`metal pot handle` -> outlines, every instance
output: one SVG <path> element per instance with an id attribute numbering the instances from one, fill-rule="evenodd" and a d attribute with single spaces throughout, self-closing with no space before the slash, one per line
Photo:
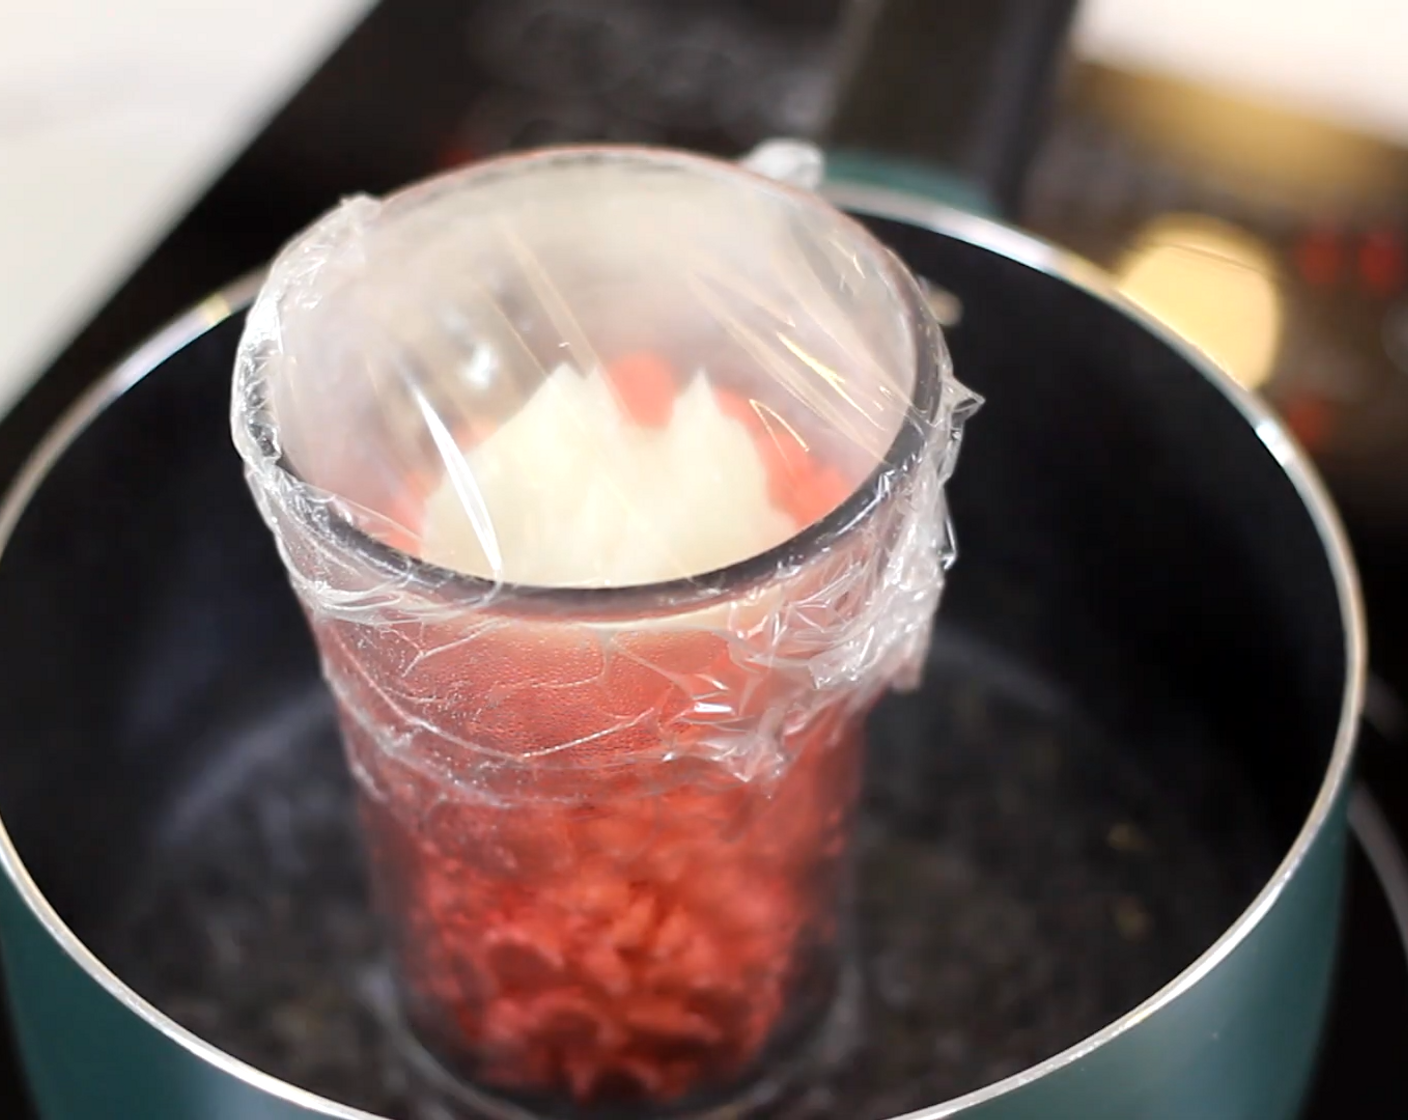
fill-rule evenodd
<path id="1" fill-rule="evenodd" d="M 824 138 L 832 177 L 919 193 L 972 210 L 1010 216 L 1015 212 L 1063 65 L 1077 0 L 955 0 L 942 4 L 929 0 L 853 0 L 841 36 L 838 89 Z"/>

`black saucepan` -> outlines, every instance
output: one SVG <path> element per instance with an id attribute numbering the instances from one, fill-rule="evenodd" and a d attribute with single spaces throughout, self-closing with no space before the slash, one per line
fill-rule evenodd
<path id="1" fill-rule="evenodd" d="M 957 370 L 989 403 L 972 424 L 951 498 L 961 546 L 922 691 L 886 701 L 874 718 L 861 850 L 862 951 L 866 994 L 861 1047 L 787 1117 L 1025 1120 L 1291 1120 L 1310 1076 L 1331 979 L 1346 833 L 1347 775 L 1362 691 L 1364 633 L 1353 567 L 1320 483 L 1279 424 L 1208 362 L 1112 295 L 1094 270 L 997 223 L 877 190 L 853 188 L 839 196 L 942 293 Z M 382 984 L 330 703 L 302 622 L 227 435 L 228 384 L 247 288 L 206 302 L 98 384 L 41 446 L 0 511 L 0 685 L 7 735 L 0 761 L 0 929 L 19 1042 L 45 1120 L 273 1120 L 407 1115 L 408 1083 L 378 1019 Z"/>

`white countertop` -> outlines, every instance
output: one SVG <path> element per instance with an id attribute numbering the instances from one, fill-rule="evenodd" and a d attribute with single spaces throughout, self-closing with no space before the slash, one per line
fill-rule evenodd
<path id="1" fill-rule="evenodd" d="M 0 0 L 0 415 L 4 411 L 277 107 L 370 4 L 370 0 Z M 1134 64 L 1279 96 L 1329 116 L 1408 141 L 1408 2 L 1398 0 L 1085 0 L 1077 37 L 1081 52 L 1117 64 Z"/>
<path id="2" fill-rule="evenodd" d="M 0 0 L 0 415 L 250 138 L 369 4 L 366 0 Z"/>

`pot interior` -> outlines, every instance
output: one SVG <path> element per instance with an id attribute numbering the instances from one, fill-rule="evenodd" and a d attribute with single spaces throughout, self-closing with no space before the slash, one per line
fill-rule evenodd
<path id="1" fill-rule="evenodd" d="M 865 985 L 858 1052 L 786 1116 L 880 1120 L 971 1091 L 1062 1050 L 1128 1011 L 1183 970 L 1235 920 L 1276 868 L 1304 821 L 1330 761 L 1348 667 L 1341 609 L 1323 544 L 1300 496 L 1245 419 L 1203 374 L 1139 323 L 1086 292 L 973 244 L 896 222 L 876 221 L 876 230 L 922 274 L 960 297 L 964 318 L 949 335 L 958 374 L 989 401 L 971 424 L 951 491 L 960 547 L 922 690 L 888 699 L 875 714 L 861 848 L 859 957 Z M 22 859 L 60 915 L 106 964 L 163 1012 L 234 1055 L 303 1087 L 390 1118 L 407 1115 L 407 1076 L 379 1016 L 384 986 L 333 717 L 301 615 L 246 490 L 227 430 L 228 384 L 241 315 L 189 343 L 93 420 L 43 480 L 0 559 L 0 648 L 8 729 L 0 764 L 0 812 Z"/>

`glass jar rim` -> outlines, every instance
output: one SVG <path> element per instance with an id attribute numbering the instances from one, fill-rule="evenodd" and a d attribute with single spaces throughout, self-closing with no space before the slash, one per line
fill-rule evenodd
<path id="1" fill-rule="evenodd" d="M 665 581 L 598 587 L 538 585 L 483 578 L 440 566 L 384 541 L 335 508 L 330 511 L 326 530 L 339 548 L 358 558 L 370 571 L 413 593 L 449 605 L 511 607 L 514 614 L 557 616 L 585 621 L 634 618 L 703 608 L 759 587 L 779 571 L 792 569 L 837 543 L 886 498 L 896 476 L 907 476 L 923 458 L 931 427 L 941 420 L 946 349 L 917 282 L 895 255 L 861 223 L 814 193 L 762 175 L 725 160 L 669 149 L 632 145 L 576 145 L 502 155 L 417 183 L 389 195 L 388 204 L 412 204 L 427 196 L 474 181 L 485 183 L 541 165 L 634 161 L 741 178 L 838 223 L 869 248 L 899 301 L 915 364 L 910 403 L 886 455 L 840 505 L 771 548 L 713 570 Z M 309 486 L 273 444 L 274 421 L 267 398 L 261 408 L 246 413 L 243 424 L 276 469 L 293 488 Z"/>

